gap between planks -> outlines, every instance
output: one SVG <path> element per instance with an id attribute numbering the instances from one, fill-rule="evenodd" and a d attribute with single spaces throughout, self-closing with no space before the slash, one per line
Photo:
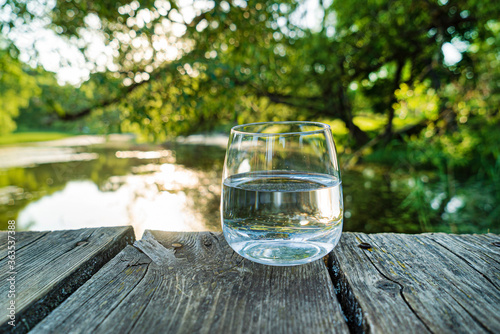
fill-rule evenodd
<path id="1" fill-rule="evenodd" d="M 33 333 L 51 333 L 55 331 L 82 333 L 107 333 L 111 331 L 125 333 L 167 332 L 172 333 L 254 333 L 348 333 L 348 329 L 335 296 L 327 269 L 321 261 L 294 267 L 271 267 L 254 263 L 235 255 L 220 233 L 174 233 L 154 231 L 147 231 L 141 240 L 127 247 L 46 318 L 34 328 Z"/>
<path id="2" fill-rule="evenodd" d="M 496 235 L 464 236 L 437 234 L 407 235 L 393 234 L 376 234 L 372 235 L 344 232 L 340 243 L 326 259 L 326 267 L 351 333 L 390 333 L 411 332 L 458 333 L 462 332 L 495 333 L 500 326 L 500 296 L 498 287 L 500 271 L 499 248 L 491 245 L 500 240 Z M 160 324 L 162 320 L 151 318 L 148 313 L 158 307 L 158 300 L 146 298 L 146 277 L 158 288 L 151 293 L 158 294 L 162 291 L 173 298 L 172 318 L 171 329 L 188 328 L 201 330 L 203 325 L 188 312 L 190 304 L 207 311 L 203 319 L 211 319 L 211 329 L 224 328 L 222 321 L 228 321 L 228 326 L 236 326 L 239 322 L 225 300 L 218 280 L 232 279 L 227 274 L 240 275 L 248 266 L 240 267 L 242 259 L 233 252 L 226 252 L 225 258 L 231 265 L 225 267 L 226 276 L 221 276 L 215 271 L 204 273 L 215 276 L 210 280 L 210 288 L 216 292 L 207 300 L 192 293 L 192 280 L 174 273 L 175 277 L 167 286 L 162 286 L 166 273 L 153 267 L 157 264 L 166 265 L 169 273 L 169 262 L 191 267 L 191 254 L 180 249 L 172 251 L 175 240 L 165 234 L 165 240 L 159 242 L 150 235 L 129 248 L 126 252 L 137 251 L 132 264 L 126 256 L 123 260 L 118 256 L 112 261 L 123 262 L 123 270 L 135 271 L 138 276 L 129 278 L 133 288 L 112 298 L 116 308 L 98 318 L 84 319 L 84 324 L 96 332 L 105 332 L 111 329 L 119 329 L 124 332 L 143 332 L 146 324 Z M 62 328 L 72 329 L 71 313 L 54 312 L 33 332 L 49 332 L 57 318 Z M 201 247 L 206 251 L 213 246 L 220 247 L 220 234 L 206 233 L 194 247 Z M 276 280 L 281 270 L 272 268 L 246 281 L 248 285 L 254 280 L 263 282 Z M 255 325 L 254 329 L 263 329 L 266 324 L 264 309 L 257 308 L 255 316 L 248 318 L 240 317 Z M 116 319 L 125 315 L 117 311 L 119 307 L 135 314 L 133 322 L 116 324 Z M 372 249 L 362 249 L 357 246 L 363 241 L 371 245 Z M 464 281 L 460 275 L 462 271 L 470 276 L 473 282 Z M 98 301 L 92 300 L 96 291 L 85 299 L 100 307 Z M 426 257 L 430 258 L 429 266 L 422 266 L 419 262 Z M 69 300 L 75 309 L 79 308 L 78 300 Z M 211 261 L 209 250 L 202 261 Z M 239 325 L 235 332 L 244 332 L 246 328 Z M 220 308 L 211 307 L 213 303 L 222 303 Z M 87 283 L 95 283 L 97 273 Z M 191 243 L 195 239 L 185 237 L 184 241 Z M 433 300 L 442 298 L 442 302 L 433 304 Z M 200 268 L 195 266 L 193 279 Z M 440 264 L 441 268 L 434 268 L 431 264 Z M 437 269 L 442 269 L 442 276 L 438 275 Z M 457 275 L 457 282 L 449 281 Z M 416 251 L 421 246 L 422 252 Z"/>
<path id="3" fill-rule="evenodd" d="M 417 333 L 433 332 L 440 333 L 493 333 L 500 332 L 500 290 L 498 286 L 500 282 L 500 249 L 497 245 L 500 240 L 500 236 L 491 234 L 483 235 L 452 235 L 440 233 L 413 235 L 393 234 L 382 234 L 344 233 L 338 246 L 328 257 L 327 265 L 339 300 L 347 320 L 350 331 L 356 333 L 396 333 L 400 332 Z M 363 242 L 373 246 L 367 250 L 357 246 Z"/>
<path id="4" fill-rule="evenodd" d="M 47 232 L 16 232 L 16 295 L 15 299 L 16 311 L 16 326 L 13 327 L 7 323 L 9 319 L 7 314 L 3 313 L 0 320 L 0 332 L 24 333 L 31 329 L 76 290 L 81 286 L 106 263 L 122 250 L 125 246 L 135 240 L 132 227 L 110 227 L 106 228 L 96 228 Z M 7 309 L 7 285 L 0 285 L 0 290 L 5 297 L 0 302 L 1 309 Z M 2 272 L 0 276 L 0 280 L 6 281 L 7 272 Z M 7 258 L 3 257 L 0 261 L 2 267 L 7 264 Z M 6 242 L 1 244 L 6 251 Z M 5 231 L 2 236 L 6 235 Z"/>

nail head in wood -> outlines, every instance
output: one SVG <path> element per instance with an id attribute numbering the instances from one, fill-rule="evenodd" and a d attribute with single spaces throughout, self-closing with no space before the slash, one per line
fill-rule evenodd
<path id="1" fill-rule="evenodd" d="M 365 242 L 358 244 L 358 247 L 362 249 L 369 249 L 373 247 L 368 243 L 363 243 Z"/>

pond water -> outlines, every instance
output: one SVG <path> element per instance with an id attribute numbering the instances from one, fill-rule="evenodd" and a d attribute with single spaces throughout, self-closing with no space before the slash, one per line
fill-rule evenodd
<path id="1" fill-rule="evenodd" d="M 219 210 L 221 187 L 221 174 L 225 151 L 219 140 L 217 145 L 202 145 L 197 141 L 159 145 L 140 145 L 123 140 L 107 143 L 97 137 L 89 137 L 84 142 L 72 139 L 49 143 L 0 149 L 0 229 L 6 229 L 8 219 L 16 219 L 18 230 L 52 230 L 88 227 L 132 225 L 139 238 L 145 229 L 172 231 L 221 231 Z M 410 191 L 411 181 L 407 176 L 393 173 L 387 168 L 374 165 L 361 165 L 343 173 L 345 216 L 344 231 L 419 233 L 426 229 L 409 213 L 403 204 Z"/>

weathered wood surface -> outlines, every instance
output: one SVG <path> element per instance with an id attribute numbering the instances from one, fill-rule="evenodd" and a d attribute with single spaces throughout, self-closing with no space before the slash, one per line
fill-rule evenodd
<path id="1" fill-rule="evenodd" d="M 16 327 L 7 324 L 8 318 L 7 307 L 11 299 L 7 298 L 9 287 L 7 280 L 10 274 L 7 265 L 7 232 L 0 232 L 0 268 L 4 269 L 0 274 L 0 310 L 0 332 L 26 332 L 33 327 L 94 274 L 107 262 L 117 254 L 127 245 L 135 241 L 132 227 L 114 227 L 110 228 L 95 228 L 48 232 L 15 232 L 16 270 L 15 280 L 16 294 L 15 302 L 16 308 Z"/>
<path id="2" fill-rule="evenodd" d="M 352 332 L 383 333 L 500 333 L 500 235 L 466 235 L 428 234 L 417 235 L 344 233 L 340 243 L 329 258 L 329 266 L 337 293 Z M 362 241 L 373 246 L 368 249 L 357 247 Z"/>
<path id="3" fill-rule="evenodd" d="M 187 233 L 149 232 L 132 246 L 123 247 L 134 239 L 131 227 L 48 232 L 17 232 L 16 237 L 16 307 L 16 332 L 51 333 L 163 332 L 308 333 L 336 332 L 395 333 L 500 333 L 500 235 L 468 235 L 426 234 L 417 235 L 344 233 L 340 244 L 328 257 L 326 267 L 322 261 L 298 267 L 268 267 L 245 260 L 231 250 L 220 233 Z M 7 267 L 6 234 L 0 235 L 0 266 Z M 0 284 L 0 309 L 7 309 L 7 284 Z M 7 312 L 1 312 L 1 332 L 12 329 L 6 326 Z M 372 248 L 359 248 L 360 243 L 368 243 Z M 0 275 L 2 282 L 7 279 L 5 270 Z"/>
<path id="4" fill-rule="evenodd" d="M 348 329 L 335 296 L 332 283 L 324 262 L 320 261 L 297 267 L 269 267 L 245 260 L 231 250 L 220 233 L 175 233 L 146 231 L 145 236 L 133 246 L 128 246 L 47 317 L 34 328 L 33 333 L 110 333 L 310 333 L 347 333 Z"/>

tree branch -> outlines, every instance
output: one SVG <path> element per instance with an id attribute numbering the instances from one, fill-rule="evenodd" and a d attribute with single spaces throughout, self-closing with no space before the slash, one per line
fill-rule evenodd
<path id="1" fill-rule="evenodd" d="M 73 121 L 81 118 L 90 114 L 94 110 L 98 108 L 105 107 L 119 102 L 123 99 L 125 95 L 130 93 L 145 83 L 150 82 L 149 81 L 143 81 L 140 83 L 136 83 L 127 87 L 122 93 L 115 97 L 111 99 L 103 101 L 98 104 L 85 108 L 74 114 L 70 114 L 58 115 L 58 119 L 66 121 Z"/>
<path id="2" fill-rule="evenodd" d="M 402 136 L 419 132 L 430 124 L 435 123 L 449 115 L 453 111 L 445 110 L 439 114 L 437 119 L 434 120 L 424 119 L 417 123 L 412 124 L 404 127 L 394 132 L 394 137 L 398 137 L 402 140 Z M 363 155 L 363 152 L 367 149 L 372 147 L 379 143 L 381 140 L 385 138 L 385 131 L 381 131 L 379 134 L 352 154 L 347 160 L 344 164 L 344 169 L 349 169 L 353 167 Z"/>

